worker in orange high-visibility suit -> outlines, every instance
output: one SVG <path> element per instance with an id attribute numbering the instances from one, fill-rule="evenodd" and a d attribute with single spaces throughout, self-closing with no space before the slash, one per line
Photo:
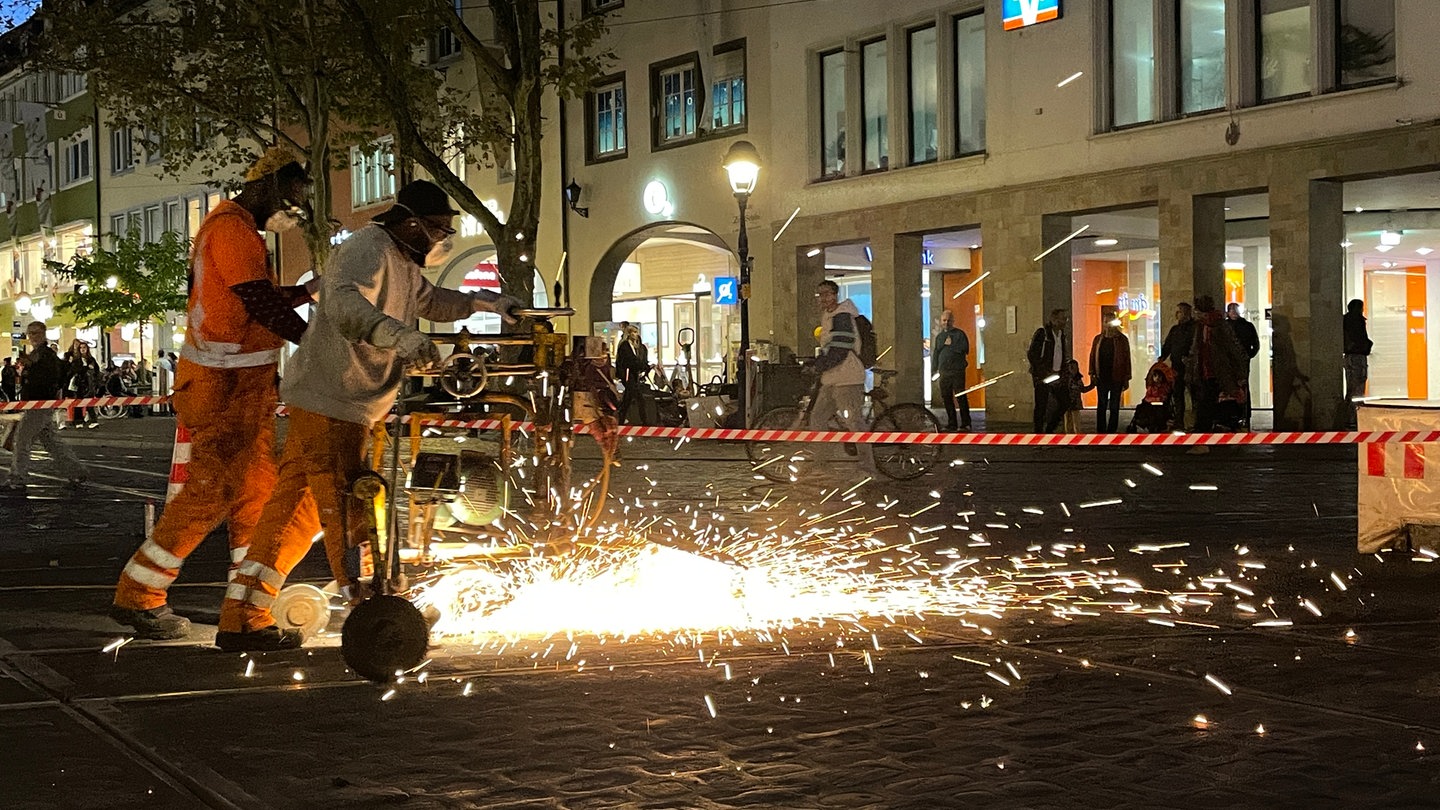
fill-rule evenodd
<path id="1" fill-rule="evenodd" d="M 300 631 L 279 628 L 270 610 L 288 574 L 310 549 L 317 507 L 331 570 L 352 604 L 362 597 L 358 583 L 351 580 L 342 561 L 346 550 L 364 540 L 363 503 L 349 493 L 355 474 L 365 471 L 364 452 L 372 427 L 384 419 L 402 382 L 406 363 L 429 365 L 439 360 L 438 348 L 413 325 L 418 316 L 437 322 L 454 322 L 480 311 L 498 312 L 508 321 L 516 299 L 483 291 L 467 293 L 435 287 L 422 275 L 422 267 L 442 265 L 451 245 L 455 212 L 441 188 L 419 179 L 399 190 L 394 206 L 354 233 L 332 253 L 326 270 L 324 292 L 308 332 L 290 362 L 282 392 L 291 412 L 278 484 L 265 508 L 248 554 L 226 592 L 215 645 L 226 651 L 258 651 L 294 648 L 304 643 Z"/>
<path id="2" fill-rule="evenodd" d="M 166 507 L 151 536 L 127 562 L 118 583 L 110 616 L 142 638 L 165 639 L 185 637 L 190 621 L 172 612 L 166 593 L 186 557 L 222 522 L 227 523 L 233 564 L 243 558 L 265 502 L 277 479 L 275 416 L 279 352 L 286 340 L 298 343 L 307 325 L 293 309 L 314 300 L 306 286 L 279 287 L 260 228 L 278 232 L 296 226 L 306 215 L 308 173 L 286 149 L 271 148 L 247 171 L 243 191 L 232 200 L 222 200 L 203 220 L 192 247 L 187 331 L 176 373 L 173 404 L 181 422 L 191 430 L 192 441 L 188 484 Z"/>

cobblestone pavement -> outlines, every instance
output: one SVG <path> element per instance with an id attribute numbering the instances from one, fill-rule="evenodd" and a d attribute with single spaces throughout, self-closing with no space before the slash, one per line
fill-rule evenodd
<path id="1" fill-rule="evenodd" d="M 121 636 L 102 614 L 115 574 L 138 540 L 144 499 L 161 496 L 168 459 L 163 423 L 75 439 L 95 464 L 95 485 L 74 496 L 48 484 L 0 505 L 0 734 L 9 741 L 0 801 L 4 807 L 533 807 L 537 808 L 1184 807 L 1433 807 L 1440 778 L 1432 752 L 1440 743 L 1440 642 L 1432 564 L 1399 553 L 1365 557 L 1354 553 L 1355 459 L 1350 448 L 1226 448 L 1196 457 L 1174 450 L 975 450 L 915 483 L 865 485 L 863 513 L 917 514 L 888 532 L 899 537 L 934 518 L 945 544 L 965 548 L 981 533 L 993 558 L 1078 548 L 1156 602 L 1188 580 L 1224 573 L 1253 597 L 1215 581 L 1213 604 L 1162 614 L 1009 610 L 997 616 L 854 616 L 772 633 L 682 634 L 621 640 L 583 635 L 517 638 L 503 645 L 442 645 L 419 680 L 387 690 L 350 677 L 329 634 L 305 650 L 245 658 L 208 649 L 225 564 L 221 543 L 203 546 L 172 595 L 177 609 L 202 623 L 189 643 L 133 643 L 101 653 Z M 819 514 L 856 480 L 853 462 L 838 457 L 790 487 L 755 480 L 738 447 L 633 443 L 611 489 L 618 504 L 673 522 L 700 501 L 746 527 Z M 1294 625 L 1256 628 L 1272 611 Z M 308 559 L 297 576 L 321 576 L 324 567 Z M 767 497 L 774 509 L 742 512 Z"/>

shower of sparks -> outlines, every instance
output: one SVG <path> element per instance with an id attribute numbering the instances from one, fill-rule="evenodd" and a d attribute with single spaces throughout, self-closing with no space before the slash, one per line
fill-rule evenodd
<path id="1" fill-rule="evenodd" d="M 133 637 L 127 637 L 118 638 L 104 646 L 101 651 L 103 653 L 109 653 L 117 651 L 124 646 L 133 640 Z"/>

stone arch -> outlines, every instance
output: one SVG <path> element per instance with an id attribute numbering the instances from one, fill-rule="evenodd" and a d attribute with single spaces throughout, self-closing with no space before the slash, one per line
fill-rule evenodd
<path id="1" fill-rule="evenodd" d="M 666 221 L 650 224 L 636 229 L 621 237 L 605 252 L 597 263 L 591 277 L 589 294 L 590 318 L 592 322 L 611 321 L 614 286 L 622 265 L 636 249 L 650 239 L 659 237 L 691 241 L 697 244 L 733 253 L 733 248 L 723 239 L 708 228 L 694 223 L 681 221 Z"/>

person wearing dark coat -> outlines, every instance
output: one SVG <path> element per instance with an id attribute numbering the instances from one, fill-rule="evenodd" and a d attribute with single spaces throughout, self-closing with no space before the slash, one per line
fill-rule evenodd
<path id="1" fill-rule="evenodd" d="M 1169 330 L 1163 343 L 1161 353 L 1157 360 L 1169 360 L 1176 375 L 1175 383 L 1171 396 L 1171 405 L 1173 424 L 1177 430 L 1184 430 L 1186 422 L 1186 402 L 1187 390 L 1186 361 L 1192 346 L 1196 325 L 1193 316 L 1193 307 L 1188 303 L 1178 303 L 1175 314 L 1176 322 Z"/>
<path id="2" fill-rule="evenodd" d="M 1346 401 L 1350 426 L 1355 427 L 1357 399 L 1364 397 L 1368 378 L 1368 359 L 1374 344 L 1368 336 L 1363 300 L 1353 299 L 1348 304 L 1343 320 L 1343 357 Z"/>
<path id="3" fill-rule="evenodd" d="M 67 354 L 69 361 L 68 372 L 69 376 L 68 395 L 76 398 L 96 396 L 101 391 L 104 381 L 104 376 L 98 363 L 92 353 L 88 342 L 76 340 Z M 98 426 L 98 410 L 93 407 L 71 407 L 70 412 L 70 427 L 77 427 L 84 424 L 92 428 Z"/>
<path id="4" fill-rule="evenodd" d="M 626 327 L 624 337 L 617 348 L 616 355 L 616 369 L 620 380 L 624 385 L 624 392 L 619 408 L 619 416 L 622 423 L 629 421 L 630 410 L 632 406 L 639 408 L 641 403 L 640 398 L 643 382 L 643 375 L 650 370 L 651 365 L 648 361 L 648 348 L 641 342 L 639 329 L 632 325 Z M 643 421 L 643 417 L 636 420 Z"/>
<path id="5" fill-rule="evenodd" d="M 1072 359 L 1071 338 L 1066 328 L 1068 324 L 1068 311 L 1063 308 L 1052 310 L 1049 322 L 1034 333 L 1026 354 L 1034 388 L 1035 400 L 1033 418 L 1034 433 L 1044 433 L 1054 431 L 1047 417 L 1052 410 L 1063 415 L 1067 403 L 1061 398 L 1056 397 L 1055 388 L 1052 384 L 1061 378 L 1066 362 Z"/>
<path id="6" fill-rule="evenodd" d="M 1195 430 L 1200 433 L 1214 430 L 1221 401 L 1243 403 L 1246 397 L 1244 385 L 1248 372 L 1248 359 L 1229 323 L 1215 307 L 1211 296 L 1199 296 L 1196 301 L 1197 318 L 1191 349 L 1186 361 L 1189 382 L 1195 404 Z"/>
<path id="7" fill-rule="evenodd" d="M 1128 388 L 1132 374 L 1129 342 L 1119 327 L 1118 322 L 1113 321 L 1104 325 L 1101 333 L 1093 339 L 1090 353 L 1089 368 L 1090 381 L 1097 391 L 1098 400 L 1097 404 L 1096 431 L 1100 433 L 1115 433 L 1118 429 L 1120 401 L 1124 391 Z"/>
<path id="8" fill-rule="evenodd" d="M 1253 400 L 1249 386 L 1249 362 L 1258 354 L 1260 347 L 1258 332 L 1254 324 L 1243 317 L 1240 311 L 1240 304 L 1231 302 L 1226 308 L 1226 318 L 1235 334 L 1237 340 L 1246 353 L 1247 361 L 1245 384 L 1246 396 L 1243 408 L 1245 422 L 1248 427 L 1251 421 Z"/>
<path id="9" fill-rule="evenodd" d="M 965 332 L 954 326 L 954 316 L 948 309 L 941 314 L 941 327 L 932 341 L 932 353 L 938 378 L 939 395 L 947 416 L 946 431 L 971 430 L 972 424 L 968 394 L 962 393 L 966 387 L 966 375 L 970 342 Z"/>

